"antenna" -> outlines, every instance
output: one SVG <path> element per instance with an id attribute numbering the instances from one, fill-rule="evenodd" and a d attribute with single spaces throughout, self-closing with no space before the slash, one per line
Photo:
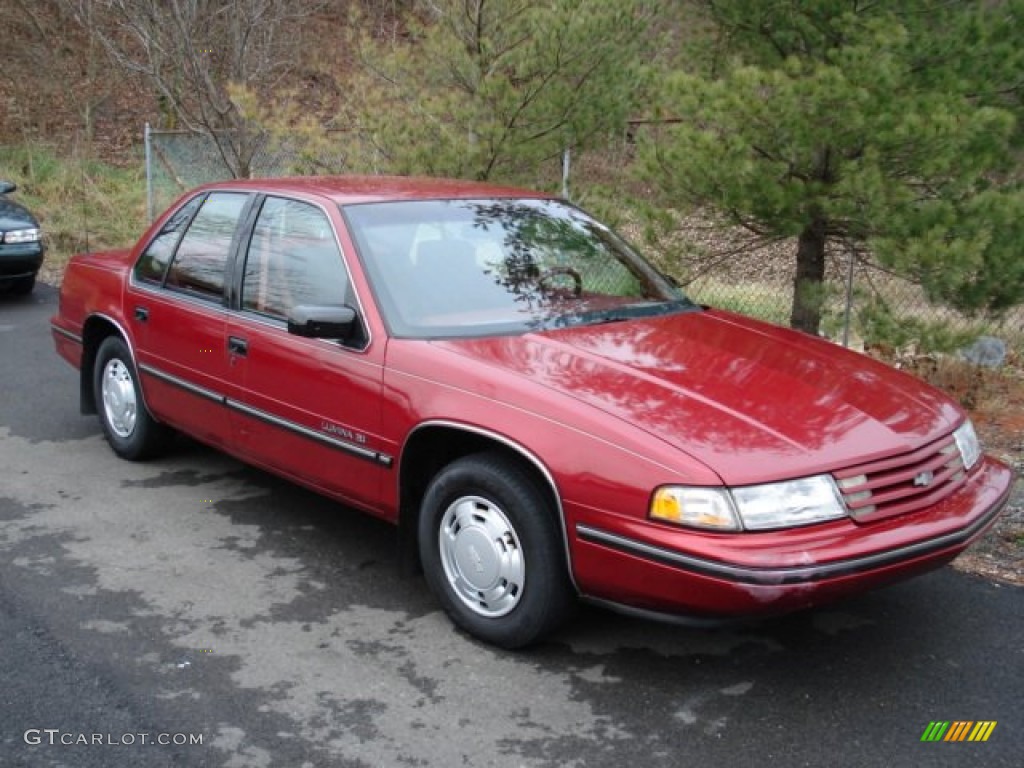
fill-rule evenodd
<path id="1" fill-rule="evenodd" d="M 86 174 L 84 161 L 84 157 L 80 149 L 81 145 L 79 143 L 79 158 L 81 182 L 81 199 L 82 217 L 85 240 L 85 252 L 89 252 L 90 248 L 89 243 L 88 212 L 86 201 L 87 200 L 86 179 Z"/>

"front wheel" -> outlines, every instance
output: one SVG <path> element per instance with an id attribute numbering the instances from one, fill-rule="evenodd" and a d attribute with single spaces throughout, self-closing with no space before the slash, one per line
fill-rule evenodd
<path id="1" fill-rule="evenodd" d="M 97 352 L 93 373 L 93 389 L 96 407 L 106 439 L 116 454 L 124 459 L 137 460 L 152 457 L 165 449 L 171 433 L 169 429 L 155 420 L 149 413 L 144 404 L 137 373 L 128 346 L 119 336 L 109 336 L 101 343 Z"/>
<path id="2" fill-rule="evenodd" d="M 419 548 L 427 583 L 455 624 L 481 640 L 506 648 L 519 648 L 540 639 L 565 619 L 573 606 L 573 589 L 569 580 L 556 513 L 544 492 L 530 474 L 498 454 L 477 454 L 458 459 L 443 469 L 432 481 L 424 497 L 419 522 Z"/>

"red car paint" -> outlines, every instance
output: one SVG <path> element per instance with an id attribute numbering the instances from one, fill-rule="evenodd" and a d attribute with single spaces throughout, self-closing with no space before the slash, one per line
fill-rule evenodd
<path id="1" fill-rule="evenodd" d="M 405 527 L 420 501 L 403 492 L 402 475 L 414 471 L 413 437 L 429 429 L 474 436 L 474 446 L 493 444 L 520 454 L 558 498 L 568 568 L 579 594 L 607 603 L 664 614 L 718 617 L 781 612 L 814 605 L 946 564 L 989 527 L 1006 501 L 1013 478 L 1007 466 L 984 456 L 953 491 L 918 509 L 868 520 L 851 517 L 797 528 L 723 533 L 682 528 L 648 518 L 653 490 L 667 484 L 735 487 L 843 471 L 938 446 L 967 418 L 949 397 L 907 375 L 822 340 L 722 311 L 696 311 L 615 322 L 469 338 L 413 338 L 392 336 L 343 212 L 348 205 L 399 200 L 546 199 L 534 192 L 464 182 L 386 178 L 312 178 L 227 182 L 200 189 L 272 194 L 313 203 L 326 212 L 345 260 L 368 341 L 360 350 L 296 335 L 241 310 L 231 295 L 220 305 L 191 301 L 174 292 L 137 284 L 130 273 L 143 251 L 188 194 L 149 229 L 133 250 L 76 256 L 67 269 L 52 333 L 59 353 L 77 368 L 92 358 L 100 329 L 124 335 L 139 367 L 146 406 L 156 418 L 240 458 Z M 230 339 L 245 339 L 247 355 L 233 354 Z"/>

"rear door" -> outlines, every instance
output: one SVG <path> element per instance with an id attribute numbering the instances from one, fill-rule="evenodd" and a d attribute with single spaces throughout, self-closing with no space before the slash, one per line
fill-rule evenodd
<path id="1" fill-rule="evenodd" d="M 330 217 L 325 209 L 308 201 L 270 195 L 263 200 L 246 247 L 239 255 L 240 293 L 237 312 L 227 322 L 227 341 L 242 390 L 240 403 L 232 403 L 239 443 L 250 460 L 368 509 L 378 506 L 382 479 L 389 475 L 392 458 L 383 451 L 380 435 L 381 349 L 374 348 L 363 330 L 344 341 L 302 338 L 288 333 L 285 317 L 295 305 L 357 306 L 358 302 Z"/>
<path id="2" fill-rule="evenodd" d="M 141 255 L 126 292 L 125 309 L 137 347 L 135 351 L 147 405 L 155 416 L 207 442 L 224 446 L 230 437 L 226 399 L 237 393 L 230 370 L 231 358 L 225 344 L 225 327 L 227 315 L 226 288 L 242 222 L 252 195 L 235 192 L 209 192 L 193 198 L 172 217 Z"/>

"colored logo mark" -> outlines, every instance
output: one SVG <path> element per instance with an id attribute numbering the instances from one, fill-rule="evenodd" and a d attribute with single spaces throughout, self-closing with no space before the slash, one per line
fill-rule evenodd
<path id="1" fill-rule="evenodd" d="M 920 738 L 921 742 L 949 741 L 988 741 L 998 721 L 931 721 Z"/>

